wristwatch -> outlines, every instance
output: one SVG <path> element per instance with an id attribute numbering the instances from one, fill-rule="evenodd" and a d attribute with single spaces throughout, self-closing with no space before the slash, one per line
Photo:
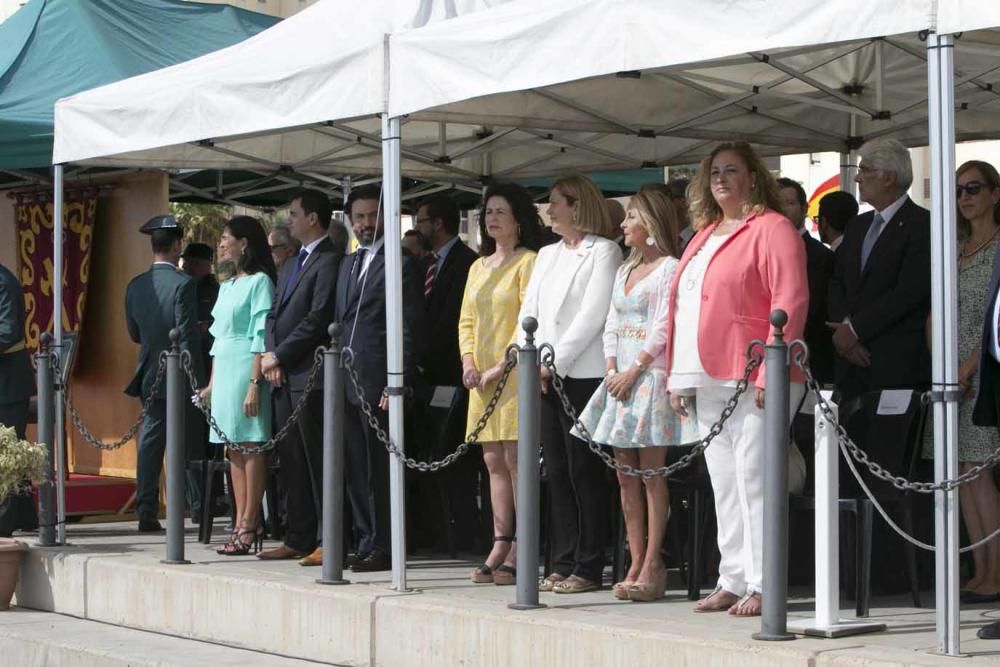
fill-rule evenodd
<path id="1" fill-rule="evenodd" d="M 261 378 L 250 378 L 249 382 L 254 385 L 260 385 L 262 382 Z"/>
<path id="2" fill-rule="evenodd" d="M 608 369 L 606 372 L 606 378 L 610 378 L 616 375 L 618 371 L 616 370 L 618 369 Z"/>
<path id="3" fill-rule="evenodd" d="M 634 364 L 639 371 L 641 372 L 646 370 L 646 365 L 645 365 L 641 362 L 639 358 L 635 358 Z"/>

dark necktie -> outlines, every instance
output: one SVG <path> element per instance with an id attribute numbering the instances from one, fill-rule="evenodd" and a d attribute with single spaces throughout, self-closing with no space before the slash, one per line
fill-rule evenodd
<path id="1" fill-rule="evenodd" d="M 359 283 L 361 282 L 363 276 L 365 259 L 369 250 L 367 247 L 361 246 L 356 250 L 356 258 L 354 267 L 355 275 L 355 281 Z"/>
<path id="2" fill-rule="evenodd" d="M 885 222 L 882 216 L 877 211 L 863 241 L 861 263 L 862 270 L 864 270 L 872 250 L 879 237 Z"/>
<path id="3" fill-rule="evenodd" d="M 282 296 L 282 302 L 284 302 L 289 296 L 301 271 L 301 269 L 305 261 L 309 254 L 305 248 L 302 248 L 299 253 L 296 262 L 291 271 Z"/>
<path id="4" fill-rule="evenodd" d="M 428 267 L 425 274 L 424 291 L 425 297 L 429 297 L 432 292 L 438 269 L 437 265 L 438 257 L 436 253 L 431 253 L 431 262 Z"/>

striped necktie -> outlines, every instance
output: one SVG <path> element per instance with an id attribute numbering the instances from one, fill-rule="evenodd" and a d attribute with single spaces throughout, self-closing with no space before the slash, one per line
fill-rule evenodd
<path id="1" fill-rule="evenodd" d="M 431 292 L 432 292 L 437 273 L 437 265 L 438 257 L 436 253 L 431 253 L 431 262 L 428 267 L 425 274 L 424 289 L 424 294 L 425 298 L 430 296 Z"/>

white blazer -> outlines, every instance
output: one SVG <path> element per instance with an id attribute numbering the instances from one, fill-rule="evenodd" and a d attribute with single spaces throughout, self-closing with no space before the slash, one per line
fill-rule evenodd
<path id="1" fill-rule="evenodd" d="M 562 242 L 540 248 L 519 315 L 519 321 L 529 316 L 537 319 L 539 327 L 535 335 L 536 346 L 547 342 L 554 347 L 556 368 L 561 376 L 580 379 L 605 377 L 605 370 L 602 337 L 617 270 L 622 262 L 622 254 L 616 242 L 588 233 L 568 259 Z M 541 312 L 542 302 L 558 306 Z M 524 332 L 519 327 L 519 342 L 524 344 Z"/>

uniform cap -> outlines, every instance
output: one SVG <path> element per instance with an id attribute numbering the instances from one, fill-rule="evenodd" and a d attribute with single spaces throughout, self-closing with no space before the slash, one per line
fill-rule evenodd
<path id="1" fill-rule="evenodd" d="M 183 233 L 182 227 L 172 215 L 159 215 L 151 218 L 144 224 L 140 228 L 139 232 L 150 235 L 157 230 L 166 230 L 175 231 L 179 234 Z"/>

